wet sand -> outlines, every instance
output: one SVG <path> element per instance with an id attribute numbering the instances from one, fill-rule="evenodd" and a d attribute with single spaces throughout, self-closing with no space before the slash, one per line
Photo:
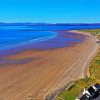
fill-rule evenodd
<path id="1" fill-rule="evenodd" d="M 97 46 L 96 39 L 95 37 L 83 33 L 77 33 L 82 35 L 84 34 L 85 38 L 85 40 L 80 43 L 70 43 L 68 47 L 58 48 L 54 49 L 42 50 L 35 50 L 37 49 L 31 50 L 25 50 L 16 54 L 7 56 L 4 57 L 0 63 L 0 100 L 43 100 L 45 96 L 54 91 L 65 84 L 73 80 L 80 79 L 78 78 L 84 77 L 83 72 L 84 74 L 84 66 L 83 66 L 89 56 Z"/>

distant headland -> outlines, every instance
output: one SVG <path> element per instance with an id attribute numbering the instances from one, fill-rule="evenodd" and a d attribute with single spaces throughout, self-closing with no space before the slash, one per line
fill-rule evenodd
<path id="1" fill-rule="evenodd" d="M 45 26 L 50 25 L 52 25 L 56 26 L 54 25 L 58 26 L 56 25 L 60 26 L 58 25 L 62 26 L 60 25 L 65 26 L 79 26 L 77 25 L 82 26 L 92 26 L 96 25 L 96 26 L 100 25 L 100 23 L 40 23 L 26 22 L 22 22 L 24 23 L 20 22 L 12 23 L 0 22 L 0 26 L 20 26 L 33 25 L 47 25 Z"/>

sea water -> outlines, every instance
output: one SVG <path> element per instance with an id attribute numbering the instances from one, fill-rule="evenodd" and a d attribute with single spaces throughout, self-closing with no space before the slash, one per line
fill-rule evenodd
<path id="1" fill-rule="evenodd" d="M 27 25 L 15 26 L 17 25 L 13 26 L 12 25 L 2 26 L 1 24 L 0 29 L 0 51 L 3 50 L 8 49 L 14 47 L 21 46 L 32 43 L 32 48 L 36 48 L 37 46 L 37 49 L 41 47 L 40 43 L 41 44 L 45 47 L 46 41 L 44 44 L 43 40 L 44 41 L 52 39 L 52 41 L 48 41 L 50 42 L 46 45 L 50 45 L 48 47 L 52 48 L 56 48 L 63 47 L 67 45 L 67 44 L 68 43 L 64 44 L 66 41 L 71 42 L 80 42 L 81 40 L 82 39 L 69 38 L 59 37 L 56 31 L 61 30 L 59 31 L 64 30 L 69 30 L 86 29 L 93 29 L 100 28 L 100 26 L 91 25 L 89 26 L 74 25 L 70 26 L 66 25 L 52 25 L 54 26 L 46 25 Z M 53 40 L 54 36 L 56 39 L 56 43 L 55 40 Z M 67 32 L 66 32 L 66 34 L 71 34 Z M 41 41 L 43 42 L 40 42 Z"/>
<path id="2" fill-rule="evenodd" d="M 43 41 L 49 39 L 50 39 L 56 36 L 56 33 L 55 32 L 45 31 L 26 31 L 22 30 L 10 29 L 1 29 L 0 32 L 0 50 L 6 49 L 9 48 L 16 46 L 27 44 L 31 43 L 32 42 L 36 43 L 35 42 Z"/>

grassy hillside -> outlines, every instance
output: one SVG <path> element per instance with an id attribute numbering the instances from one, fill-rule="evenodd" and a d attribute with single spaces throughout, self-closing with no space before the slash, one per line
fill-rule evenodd
<path id="1" fill-rule="evenodd" d="M 88 78 L 81 79 L 76 81 L 72 87 L 68 90 L 65 89 L 65 90 L 56 97 L 56 100 L 75 100 L 75 99 L 81 91 L 85 88 L 86 88 L 92 84 L 98 82 L 96 83 L 100 83 L 100 48 L 99 51 L 96 56 L 97 57 L 93 57 L 95 58 L 90 62 L 89 70 L 90 74 L 90 77 Z M 98 39 L 100 39 L 100 35 L 99 32 L 100 34 L 100 29 L 95 29 L 97 30 L 81 30 L 84 32 L 88 32 L 92 34 L 93 35 L 97 36 Z"/>

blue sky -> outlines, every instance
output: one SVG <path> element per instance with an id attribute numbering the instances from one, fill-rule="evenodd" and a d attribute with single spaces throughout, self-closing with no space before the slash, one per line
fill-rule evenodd
<path id="1" fill-rule="evenodd" d="M 100 22 L 100 0 L 0 0 L 0 22 L 38 22 L 55 23 L 95 23 Z"/>

